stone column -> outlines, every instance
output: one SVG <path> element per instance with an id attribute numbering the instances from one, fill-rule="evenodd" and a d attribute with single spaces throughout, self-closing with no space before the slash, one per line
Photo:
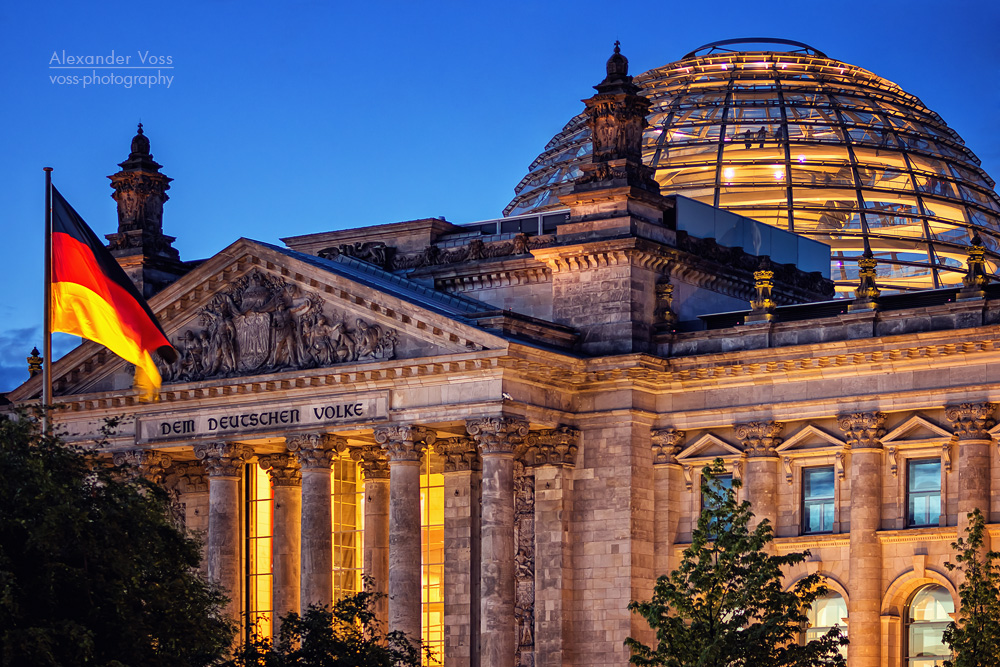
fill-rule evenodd
<path id="1" fill-rule="evenodd" d="M 280 617 L 290 612 L 300 612 L 300 579 L 302 499 L 301 494 L 302 478 L 300 466 L 295 457 L 288 454 L 276 454 L 259 458 L 258 464 L 268 472 L 272 484 L 274 511 L 273 515 L 272 562 L 272 598 L 273 636 L 277 638 L 280 627 Z"/>
<path id="2" fill-rule="evenodd" d="M 682 470 L 675 456 L 682 451 L 686 436 L 684 431 L 673 428 L 654 430 L 651 434 L 651 444 L 653 452 L 654 488 L 654 521 L 655 571 L 664 574 L 672 571 L 674 543 L 678 529 L 679 519 L 683 513 L 680 492 L 682 488 Z"/>
<path id="3" fill-rule="evenodd" d="M 187 534 L 207 534 L 208 528 L 209 504 L 208 481 L 204 468 L 200 463 L 192 461 L 173 462 L 165 478 L 165 484 L 176 499 L 176 511 Z M 201 563 L 199 571 L 202 576 L 207 578 L 207 545 L 201 540 Z"/>
<path id="4" fill-rule="evenodd" d="M 389 425 L 377 427 L 374 432 L 375 440 L 384 448 L 389 460 L 390 479 L 389 516 L 389 582 L 388 631 L 403 631 L 413 643 L 421 643 L 421 522 L 419 496 L 420 492 L 420 459 L 426 447 L 434 442 L 434 435 L 422 427 L 410 425 Z"/>
<path id="5" fill-rule="evenodd" d="M 573 602 L 572 587 L 571 541 L 569 527 L 572 504 L 572 472 L 578 448 L 579 431 L 565 427 L 530 432 L 523 458 L 525 465 L 534 467 L 534 529 L 533 544 L 518 544 L 517 570 L 518 596 L 522 597 L 523 580 L 528 573 L 534 579 L 532 600 L 520 599 L 516 601 L 525 616 L 533 617 L 534 625 L 532 629 L 534 660 L 520 662 L 538 667 L 560 667 L 571 662 L 572 630 L 569 617 Z M 518 633 L 522 655 L 528 650 L 525 628 Z M 528 564 L 532 565 L 530 573 L 522 572 Z M 530 547 L 530 554 L 523 554 Z"/>
<path id="6" fill-rule="evenodd" d="M 747 461 L 743 480 L 745 497 L 751 502 L 754 517 L 749 526 L 752 531 L 764 519 L 768 519 L 772 528 L 776 528 L 778 504 L 777 500 L 780 459 L 775 452 L 775 447 L 781 444 L 782 440 L 779 436 L 783 428 L 783 423 L 772 421 L 759 421 L 735 425 L 736 434 L 742 443 Z"/>
<path id="7" fill-rule="evenodd" d="M 880 615 L 882 554 L 877 532 L 881 526 L 881 505 L 882 446 L 880 439 L 885 433 L 883 426 L 886 414 L 879 412 L 844 414 L 837 419 L 846 436 L 846 445 L 850 452 L 850 474 L 851 496 L 850 519 L 849 620 L 851 640 L 848 650 L 848 661 L 851 667 L 879 667 L 881 654 L 881 626 Z"/>
<path id="8" fill-rule="evenodd" d="M 364 479 L 365 507 L 363 570 L 365 575 L 372 578 L 373 591 L 385 595 L 374 603 L 376 617 L 383 628 L 388 627 L 389 559 L 389 519 L 390 477 L 388 461 L 380 446 L 369 445 L 351 450 L 353 459 L 360 461 Z"/>
<path id="9" fill-rule="evenodd" d="M 958 528 L 959 536 L 964 537 L 968 521 L 967 515 L 977 508 L 982 511 L 988 524 L 990 519 L 990 487 L 991 473 L 990 469 L 992 438 L 989 430 L 996 424 L 992 417 L 996 408 L 994 403 L 966 403 L 946 408 L 946 417 L 952 422 L 958 450 Z M 986 533 L 984 546 L 989 550 L 989 537 Z"/>
<path id="10" fill-rule="evenodd" d="M 229 599 L 224 609 L 225 615 L 233 621 L 239 623 L 242 606 L 242 580 L 240 526 L 241 506 L 240 481 L 245 463 L 254 453 L 250 447 L 238 443 L 222 442 L 195 445 L 194 451 L 197 458 L 201 460 L 209 476 L 209 511 L 207 545 L 206 551 L 209 579 L 220 586 Z"/>
<path id="11" fill-rule="evenodd" d="M 456 437 L 436 441 L 435 450 L 444 460 L 444 629 L 444 667 L 468 667 L 478 663 L 478 653 L 475 649 L 478 637 L 479 617 L 479 496 L 481 461 L 472 438 Z"/>
<path id="12" fill-rule="evenodd" d="M 310 604 L 329 605 L 333 600 L 332 480 L 331 475 L 332 462 L 339 452 L 346 449 L 346 439 L 327 434 L 305 434 L 287 438 L 287 448 L 296 454 L 302 469 L 300 607 L 303 613 Z"/>
<path id="13" fill-rule="evenodd" d="M 466 430 L 476 441 L 483 462 L 481 544 L 481 667 L 513 667 L 516 644 L 514 622 L 514 499 L 513 476 L 514 450 L 528 433 L 528 422 L 513 418 L 500 417 L 467 420 Z"/>

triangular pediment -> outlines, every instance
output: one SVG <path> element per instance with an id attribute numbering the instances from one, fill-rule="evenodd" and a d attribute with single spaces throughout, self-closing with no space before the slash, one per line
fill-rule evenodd
<path id="1" fill-rule="evenodd" d="M 344 368 L 396 360 L 460 354 L 478 350 L 503 348 L 508 341 L 475 325 L 475 315 L 493 308 L 471 298 L 446 294 L 349 257 L 325 259 L 242 238 L 151 298 L 148 303 L 181 356 L 177 364 L 161 367 L 165 389 L 180 384 L 333 367 Z M 86 341 L 54 364 L 53 383 L 56 396 L 129 389 L 132 383 L 132 367 L 96 343 Z M 33 378 L 10 394 L 11 400 L 25 400 L 40 394 L 40 378 Z"/>
<path id="2" fill-rule="evenodd" d="M 741 456 L 743 452 L 739 449 L 721 439 L 713 434 L 708 433 L 698 439 L 677 455 L 677 460 L 692 459 L 706 459 L 718 457 L 724 457 Z"/>
<path id="3" fill-rule="evenodd" d="M 845 442 L 812 425 L 807 425 L 786 439 L 782 444 L 777 447 L 776 451 L 788 453 L 799 451 L 807 451 L 831 448 L 839 449 L 845 447 Z"/>
<path id="4" fill-rule="evenodd" d="M 952 432 L 943 428 L 919 415 L 914 415 L 880 439 L 883 445 L 915 444 L 919 443 L 936 444 L 951 440 L 953 436 Z"/>

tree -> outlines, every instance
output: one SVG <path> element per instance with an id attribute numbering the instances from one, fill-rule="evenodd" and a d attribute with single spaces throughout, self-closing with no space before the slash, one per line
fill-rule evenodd
<path id="1" fill-rule="evenodd" d="M 403 632 L 383 633 L 374 611 L 374 602 L 385 595 L 372 591 L 370 579 L 366 578 L 364 590 L 338 600 L 333 607 L 310 605 L 302 616 L 292 612 L 282 617 L 277 643 L 256 633 L 237 650 L 232 661 L 226 663 L 226 667 L 420 667 L 419 643 L 411 643 Z"/>
<path id="2" fill-rule="evenodd" d="M 846 664 L 837 647 L 848 643 L 836 627 L 822 637 L 802 645 L 798 642 L 806 621 L 805 611 L 827 591 L 819 575 L 810 575 L 796 582 L 789 591 L 784 590 L 782 569 L 803 562 L 809 552 L 780 556 L 767 554 L 764 547 L 773 540 L 772 528 L 766 518 L 751 532 L 748 525 L 753 515 L 748 502 L 737 503 L 735 493 L 741 482 L 733 478 L 731 489 L 724 489 L 716 478 L 725 473 L 721 459 L 702 471 L 701 491 L 704 507 L 678 569 L 657 579 L 651 601 L 630 603 L 629 609 L 643 616 L 656 632 L 657 645 L 652 648 L 631 637 L 625 643 L 632 651 L 631 663 L 644 667 L 808 667 Z"/>
<path id="3" fill-rule="evenodd" d="M 1000 553 L 984 550 L 986 519 L 978 508 L 968 514 L 969 524 L 966 529 L 966 538 L 960 538 L 950 546 L 958 552 L 955 559 L 958 563 L 944 563 L 949 571 L 960 571 L 964 576 L 964 581 L 959 587 L 960 607 L 957 621 L 951 621 L 942 638 L 955 654 L 954 660 L 944 662 L 946 667 L 994 667 L 1000 664 L 1000 568 L 996 563 Z"/>
<path id="4" fill-rule="evenodd" d="M 55 437 L 39 434 L 36 424 L 22 415 L 14 421 L 0 416 L 0 664 L 4 667 L 82 665 L 102 667 L 198 667 L 215 662 L 230 647 L 234 629 L 221 615 L 225 597 L 197 574 L 201 547 L 171 523 L 167 493 L 150 482 L 123 480 L 102 467 L 94 455 L 62 443 Z"/>

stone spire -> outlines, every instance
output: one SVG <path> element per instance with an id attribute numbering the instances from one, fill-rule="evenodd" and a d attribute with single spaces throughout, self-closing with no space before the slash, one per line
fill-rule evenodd
<path id="1" fill-rule="evenodd" d="M 964 285 L 958 294 L 958 299 L 982 299 L 985 295 L 984 287 L 989 283 L 989 277 L 985 269 L 985 248 L 977 230 L 971 240 L 971 245 L 968 250 L 967 265 L 967 271 L 962 281 Z"/>
<path id="2" fill-rule="evenodd" d="M 178 251 L 171 246 L 175 238 L 163 234 L 162 227 L 163 204 L 169 199 L 167 193 L 171 179 L 159 172 L 161 165 L 155 162 L 150 152 L 150 143 L 139 122 L 137 134 L 132 140 L 128 159 L 120 164 L 121 171 L 108 177 L 114 190 L 112 197 L 117 203 L 118 232 L 106 235 L 109 249 L 146 299 L 185 273 Z"/>
<path id="3" fill-rule="evenodd" d="M 646 117 L 651 103 L 638 93 L 640 89 L 628 74 L 628 60 L 620 52 L 620 44 L 616 40 L 614 52 L 607 62 L 605 79 L 595 87 L 598 94 L 584 101 L 593 145 L 591 163 L 582 166 L 583 174 L 576 182 L 574 191 L 583 191 L 614 186 L 633 186 L 659 194 L 659 187 L 652 177 L 653 170 L 642 163 L 642 136 L 647 124 Z"/>
<path id="4" fill-rule="evenodd" d="M 864 252 L 858 260 L 859 272 L 859 286 L 855 291 L 856 299 L 848 307 L 849 312 L 855 311 L 874 310 L 878 308 L 878 298 L 881 292 L 876 283 L 876 268 L 878 263 L 874 256 L 869 243 L 867 235 L 864 235 Z"/>

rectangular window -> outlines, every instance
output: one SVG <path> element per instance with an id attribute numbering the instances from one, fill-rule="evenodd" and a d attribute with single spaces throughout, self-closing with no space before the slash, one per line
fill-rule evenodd
<path id="1" fill-rule="evenodd" d="M 802 534 L 826 533 L 833 531 L 834 505 L 834 468 L 831 466 L 804 468 L 802 472 L 803 514 Z"/>
<path id="2" fill-rule="evenodd" d="M 941 466 L 940 459 L 925 459 L 921 460 L 910 460 L 907 464 L 907 484 L 908 526 L 913 527 L 938 525 L 941 511 Z"/>
<path id="3" fill-rule="evenodd" d="M 361 591 L 363 566 L 364 488 L 359 469 L 360 464 L 345 454 L 333 462 L 332 470 L 333 518 L 333 574 L 334 600 Z"/>
<path id="4" fill-rule="evenodd" d="M 248 631 L 255 629 L 263 637 L 270 637 L 272 628 L 272 546 L 273 524 L 273 495 L 268 473 L 254 464 L 246 466 L 247 516 L 246 544 L 247 562 L 247 598 L 246 602 Z"/>
<path id="5" fill-rule="evenodd" d="M 713 489 L 721 493 L 729 491 L 732 487 L 732 474 L 726 474 L 713 477 L 710 483 Z M 702 494 L 701 501 L 701 507 L 702 511 L 709 509 L 715 509 L 714 504 L 710 498 Z"/>
<path id="6" fill-rule="evenodd" d="M 423 645 L 434 653 L 430 660 L 425 654 L 422 661 L 424 665 L 435 666 L 443 664 L 444 635 L 443 591 L 444 551 L 444 458 L 428 450 L 421 460 L 420 480 L 421 543 L 422 559 L 422 635 Z"/>

